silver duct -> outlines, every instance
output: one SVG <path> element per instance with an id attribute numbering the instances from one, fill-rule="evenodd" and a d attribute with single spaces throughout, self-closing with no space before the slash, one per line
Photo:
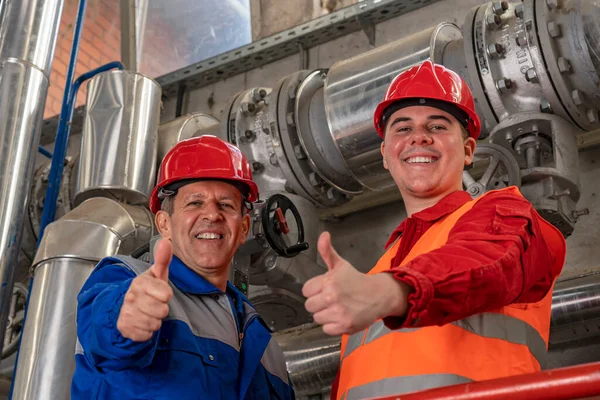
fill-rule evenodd
<path id="1" fill-rule="evenodd" d="M 73 202 L 75 206 L 91 197 L 106 197 L 121 200 L 131 204 L 147 204 L 156 178 L 157 134 L 160 111 L 161 88 L 155 81 L 140 74 L 124 70 L 117 70 L 100 73 L 89 82 L 80 157 L 79 170 Z"/>
<path id="2" fill-rule="evenodd" d="M 73 372 L 76 337 L 75 317 L 78 293 L 95 264 L 103 257 L 115 254 L 129 254 L 139 246 L 149 241 L 153 233 L 153 217 L 145 207 L 125 204 L 117 201 L 147 202 L 155 178 L 157 135 L 161 89 L 152 79 L 126 71 L 118 73 L 110 72 L 98 75 L 89 85 L 85 120 L 75 202 L 80 204 L 46 229 L 33 265 L 34 284 L 32 288 L 13 386 L 13 397 L 20 399 L 68 399 Z"/>
<path id="3" fill-rule="evenodd" d="M 563 344 L 600 335 L 600 273 L 569 279 L 556 283 L 553 294 L 551 332 L 550 330 L 550 345 Z"/>
<path id="4" fill-rule="evenodd" d="M 28 307 L 26 324 L 23 332 L 13 387 L 13 396 L 17 399 L 68 399 L 70 395 L 70 385 L 75 366 L 74 354 L 76 341 L 76 317 L 77 295 L 96 263 L 105 256 L 119 253 L 128 255 L 137 247 L 149 240 L 153 232 L 153 217 L 145 207 L 126 205 L 107 198 L 93 198 L 86 201 L 59 220 L 49 225 L 41 242 L 33 264 L 34 279 Z"/>
<path id="5" fill-rule="evenodd" d="M 436 26 L 341 62 L 334 64 L 327 75 L 324 91 L 324 104 L 329 128 L 339 155 L 350 170 L 352 176 L 365 187 L 372 190 L 381 189 L 395 185 L 389 174 L 383 167 L 380 147 L 381 141 L 373 126 L 373 111 L 381 100 L 389 84 L 399 73 L 425 60 L 430 60 L 438 64 L 443 64 L 444 50 L 449 43 L 462 37 L 460 29 L 452 23 L 443 23 Z M 313 153 L 308 151 L 309 157 Z"/>
<path id="6" fill-rule="evenodd" d="M 282 348 L 291 380 L 297 395 L 303 396 L 329 392 L 339 366 L 340 350 L 340 338 L 326 335 L 318 324 L 306 324 L 301 326 L 275 333 L 274 337 Z"/>
<path id="7" fill-rule="evenodd" d="M 0 1 L 0 188 L 0 296 L 0 343 L 3 343 L 6 319 L 10 304 L 14 279 L 14 275 L 23 229 L 24 216 L 32 179 L 35 152 L 39 143 L 50 70 L 56 41 L 63 2 L 59 0 L 53 1 L 32 0 L 28 1 Z"/>

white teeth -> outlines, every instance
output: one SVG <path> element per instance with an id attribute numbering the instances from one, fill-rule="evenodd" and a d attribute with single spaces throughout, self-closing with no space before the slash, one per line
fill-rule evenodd
<path id="1" fill-rule="evenodd" d="M 201 233 L 196 236 L 197 239 L 220 239 L 221 237 L 221 235 L 220 234 L 212 233 Z"/>
<path id="2" fill-rule="evenodd" d="M 418 157 L 411 157 L 406 160 L 406 162 L 411 163 L 430 163 L 434 162 L 434 158 L 430 157 L 416 156 Z"/>

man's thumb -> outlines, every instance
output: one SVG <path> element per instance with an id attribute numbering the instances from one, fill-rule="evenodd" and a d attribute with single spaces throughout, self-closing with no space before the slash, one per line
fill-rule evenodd
<path id="1" fill-rule="evenodd" d="M 323 232 L 320 236 L 318 242 L 318 250 L 323 260 L 327 266 L 329 270 L 333 270 L 343 259 L 339 255 L 334 248 L 331 243 L 331 236 L 329 232 Z"/>
<path id="2" fill-rule="evenodd" d="M 169 270 L 169 264 L 170 264 L 173 252 L 172 251 L 172 245 L 170 241 L 161 239 L 156 244 L 154 252 L 154 263 L 151 269 L 152 275 L 157 278 L 162 280 L 168 282 Z"/>

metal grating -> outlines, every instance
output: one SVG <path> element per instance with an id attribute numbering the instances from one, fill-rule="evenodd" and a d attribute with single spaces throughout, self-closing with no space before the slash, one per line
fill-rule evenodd
<path id="1" fill-rule="evenodd" d="M 164 96 L 169 97 L 175 96 L 180 85 L 185 84 L 187 90 L 199 88 L 281 59 L 299 52 L 300 47 L 307 49 L 389 19 L 433 3 L 439 0 L 363 0 L 354 5 L 342 9 L 228 52 L 194 64 L 156 79 L 162 86 Z"/>
<path id="2" fill-rule="evenodd" d="M 185 84 L 186 90 L 197 89 L 281 59 L 299 52 L 301 47 L 305 50 L 362 29 L 367 29 L 379 23 L 433 3 L 440 0 L 360 0 L 357 4 L 347 7 L 239 48 L 191 65 L 156 79 L 162 87 L 164 98 L 175 97 L 181 84 Z M 44 121 L 40 144 L 45 145 L 53 142 L 58 124 L 59 115 Z M 73 117 L 72 132 L 77 132 L 81 130 L 83 120 L 84 106 L 76 108 Z"/>

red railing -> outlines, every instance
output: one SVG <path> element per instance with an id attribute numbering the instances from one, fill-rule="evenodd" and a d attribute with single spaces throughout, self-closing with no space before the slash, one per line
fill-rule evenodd
<path id="1" fill-rule="evenodd" d="M 500 400 L 558 400 L 592 398 L 600 398 L 600 362 L 544 371 L 537 373 L 458 385 L 445 387 L 407 394 L 377 398 L 379 400 Z"/>

